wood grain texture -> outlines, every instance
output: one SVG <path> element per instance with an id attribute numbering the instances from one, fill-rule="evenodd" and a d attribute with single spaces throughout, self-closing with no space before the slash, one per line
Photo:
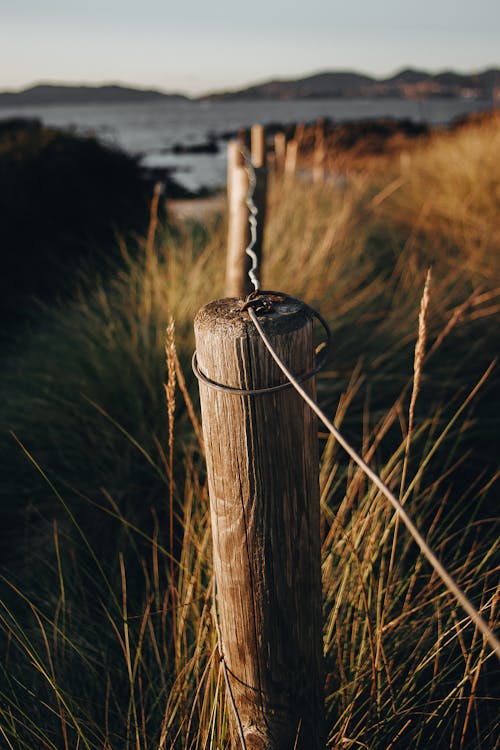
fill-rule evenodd
<path id="1" fill-rule="evenodd" d="M 248 174 L 244 166 L 239 163 L 239 159 L 231 159 L 232 168 L 228 168 L 228 232 L 226 266 L 225 291 L 228 296 L 244 296 L 246 289 L 245 284 L 249 285 L 250 281 L 246 281 L 247 268 L 249 260 L 245 252 L 250 237 L 248 219 L 248 210 L 246 202 L 249 183 Z M 232 146 L 233 150 L 237 149 L 238 145 Z M 228 150 L 228 156 L 232 153 Z"/>
<path id="2" fill-rule="evenodd" d="M 315 750 L 323 746 L 322 637 L 317 429 L 315 417 L 292 388 L 273 394 L 242 396 L 220 392 L 199 383 L 210 495 L 214 567 L 217 584 L 217 605 L 225 663 L 248 750 Z M 263 388 L 283 382 L 283 377 L 237 299 L 224 299 L 206 305 L 194 319 L 199 369 L 212 380 L 237 388 Z M 313 364 L 312 318 L 299 300 L 276 304 L 272 313 L 260 318 L 279 355 L 298 375 L 310 370 Z M 235 721 L 231 714 L 233 747 L 240 748 Z"/>

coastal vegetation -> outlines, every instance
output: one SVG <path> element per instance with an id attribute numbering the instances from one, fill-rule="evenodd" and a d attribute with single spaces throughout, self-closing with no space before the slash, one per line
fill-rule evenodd
<path id="1" fill-rule="evenodd" d="M 2 270 L 0 277 L 0 311 L 10 319 L 18 318 L 31 295 L 47 300 L 74 290 L 75 278 L 83 263 L 90 269 L 116 266 L 120 256 L 116 236 L 145 232 L 148 215 L 148 186 L 144 183 L 137 160 L 116 149 L 101 145 L 95 137 L 79 135 L 44 126 L 36 119 L 14 118 L 0 121 L 0 254 Z"/>
<path id="2" fill-rule="evenodd" d="M 229 748 L 228 710 L 211 606 L 212 584 L 208 495 L 197 406 L 197 384 L 190 370 L 193 316 L 205 302 L 222 295 L 226 218 L 217 214 L 204 223 L 158 224 L 147 237 L 109 245 L 121 258 L 113 274 L 93 274 L 72 299 L 38 306 L 2 367 L 0 531 L 1 595 L 0 610 L 0 738 L 9 750 L 147 750 Z M 494 115 L 464 127 L 419 139 L 399 153 L 336 170 L 325 183 L 313 184 L 305 177 L 271 179 L 263 267 L 265 286 L 303 298 L 327 318 L 335 335 L 332 356 L 317 382 L 318 401 L 407 507 L 435 550 L 493 629 L 499 621 L 497 492 L 500 467 L 495 443 L 500 400 L 500 375 L 496 361 L 500 340 L 500 185 L 496 156 L 500 150 L 500 118 Z M 498 739 L 498 670 L 489 648 L 397 523 L 385 501 L 330 438 L 320 432 L 325 681 L 328 745 L 337 748 L 493 750 Z M 119 199 L 119 184 L 112 185 L 100 199 L 111 202 Z M 428 300 L 419 330 L 419 310 L 427 278 Z"/>

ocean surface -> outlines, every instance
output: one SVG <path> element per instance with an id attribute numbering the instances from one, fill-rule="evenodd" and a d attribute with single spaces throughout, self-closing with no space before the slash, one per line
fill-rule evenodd
<path id="1" fill-rule="evenodd" d="M 338 122 L 388 116 L 433 124 L 447 124 L 459 115 L 491 108 L 491 102 L 478 100 L 436 99 L 423 100 L 358 98 L 354 99 L 259 100 L 207 102 L 167 100 L 162 102 L 94 105 L 88 104 L 65 106 L 55 105 L 34 107 L 0 108 L 0 120 L 11 117 L 38 117 L 45 123 L 85 134 L 93 134 L 103 141 L 114 144 L 139 157 L 143 166 L 167 168 L 178 182 L 192 190 L 203 186 L 214 188 L 225 184 L 226 165 L 224 133 L 259 122 L 264 125 L 271 123 L 311 122 L 320 117 L 327 117 Z M 188 146 L 204 143 L 213 138 L 219 147 L 218 154 L 174 154 L 169 151 L 177 144 Z"/>

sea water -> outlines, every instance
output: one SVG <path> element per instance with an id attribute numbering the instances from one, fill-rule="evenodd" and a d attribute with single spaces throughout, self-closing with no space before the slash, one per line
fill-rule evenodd
<path id="1" fill-rule="evenodd" d="M 0 107 L 0 120 L 11 117 L 38 117 L 45 124 L 71 130 L 78 133 L 94 135 L 104 142 L 113 144 L 138 157 L 144 166 L 170 169 L 176 180 L 191 190 L 204 186 L 212 188 L 224 185 L 226 170 L 225 145 L 223 135 L 258 122 L 264 125 L 271 123 L 311 122 L 320 117 L 327 117 L 337 122 L 387 116 L 432 124 L 448 123 L 458 116 L 475 111 L 489 109 L 492 104 L 488 101 L 469 99 L 420 99 L 359 98 L 343 99 L 196 101 L 172 99 L 144 103 L 25 106 L 14 108 Z M 177 144 L 188 146 L 204 143 L 211 139 L 218 143 L 219 151 L 214 154 L 174 154 L 169 151 Z"/>

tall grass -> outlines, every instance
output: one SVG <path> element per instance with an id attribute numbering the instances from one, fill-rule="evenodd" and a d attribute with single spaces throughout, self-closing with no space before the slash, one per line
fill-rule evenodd
<path id="1" fill-rule="evenodd" d="M 196 408 L 196 386 L 188 365 L 193 346 L 192 319 L 199 306 L 222 293 L 225 221 L 216 217 L 212 224 L 158 230 L 155 248 L 126 264 L 113 281 L 59 310 L 43 311 L 2 372 L 4 483 L 0 502 L 3 525 L 1 626 L 0 735 L 2 748 L 105 749 L 229 748 L 227 709 L 211 611 L 212 578 L 207 485 Z M 492 515 L 499 464 L 491 439 L 498 426 L 499 376 L 495 367 L 479 390 L 474 389 L 497 355 L 500 302 L 497 217 L 500 195 L 492 142 L 500 136 L 497 121 L 435 139 L 412 153 L 408 174 L 401 176 L 399 161 L 383 174 L 368 173 L 322 187 L 299 180 L 272 184 L 265 252 L 264 284 L 302 297 L 322 310 L 334 330 L 334 347 L 329 366 L 317 382 L 320 401 L 394 491 L 399 492 L 430 542 L 493 628 L 498 622 L 498 533 Z M 346 748 L 494 748 L 498 731 L 494 665 L 486 645 L 401 529 L 381 496 L 329 438 L 322 437 L 321 484 L 327 723 L 330 746 Z M 428 268 L 433 268 L 426 313 L 426 346 L 420 350 L 418 398 L 411 399 L 420 304 Z"/>

